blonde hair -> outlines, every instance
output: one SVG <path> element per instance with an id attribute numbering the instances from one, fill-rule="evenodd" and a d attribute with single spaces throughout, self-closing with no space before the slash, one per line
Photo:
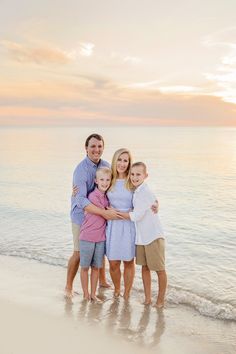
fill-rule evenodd
<path id="1" fill-rule="evenodd" d="M 101 167 L 97 169 L 96 172 L 96 178 L 100 177 L 99 176 L 99 175 L 104 174 L 112 176 L 112 170 L 108 167 Z"/>
<path id="2" fill-rule="evenodd" d="M 110 188 L 110 190 L 112 190 L 115 184 L 118 177 L 117 168 L 117 163 L 118 159 L 122 154 L 127 153 L 129 157 L 129 162 L 126 172 L 125 170 L 126 175 L 125 180 L 125 187 L 129 190 L 133 190 L 133 186 L 130 181 L 130 171 L 132 163 L 132 158 L 131 154 L 129 150 L 125 148 L 121 148 L 115 152 L 112 159 L 112 163 L 111 167 L 112 171 L 112 180 Z"/>
<path id="3" fill-rule="evenodd" d="M 145 174 L 147 173 L 147 167 L 145 163 L 141 162 L 136 162 L 132 164 L 131 168 L 136 167 L 142 167 Z"/>

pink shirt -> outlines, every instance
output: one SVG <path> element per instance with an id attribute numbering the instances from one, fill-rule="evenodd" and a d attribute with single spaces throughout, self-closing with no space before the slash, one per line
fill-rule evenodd
<path id="1" fill-rule="evenodd" d="M 106 220 L 102 217 L 98 215 L 87 213 L 85 213 L 85 218 L 81 226 L 80 231 L 80 240 L 82 240 L 92 242 L 98 242 L 105 241 L 105 236 Z M 95 190 L 89 194 L 88 198 L 90 202 L 97 206 L 98 207 L 105 209 L 109 204 L 108 200 L 105 194 L 98 190 L 98 188 L 95 188 Z"/>

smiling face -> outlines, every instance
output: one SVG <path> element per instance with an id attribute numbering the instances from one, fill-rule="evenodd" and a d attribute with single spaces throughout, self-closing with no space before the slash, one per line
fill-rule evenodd
<path id="1" fill-rule="evenodd" d="M 132 167 L 131 168 L 130 179 L 132 183 L 136 188 L 142 184 L 147 177 L 148 176 L 143 166 L 134 166 Z"/>
<path id="2" fill-rule="evenodd" d="M 116 166 L 117 173 L 119 178 L 121 178 L 127 174 L 127 170 L 130 162 L 128 153 L 123 153 L 118 157 L 117 161 Z"/>
<path id="3" fill-rule="evenodd" d="M 90 160 L 97 164 L 99 161 L 102 155 L 104 148 L 103 141 L 97 139 L 93 137 L 89 140 L 88 145 L 86 148 L 87 155 Z"/>
<path id="4" fill-rule="evenodd" d="M 103 193 L 105 193 L 108 189 L 110 187 L 111 181 L 111 172 L 109 173 L 101 171 L 100 171 L 96 173 L 95 183 L 96 183 L 99 190 L 100 191 Z"/>

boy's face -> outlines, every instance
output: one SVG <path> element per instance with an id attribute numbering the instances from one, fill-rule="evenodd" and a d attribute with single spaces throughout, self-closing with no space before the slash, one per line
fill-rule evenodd
<path id="1" fill-rule="evenodd" d="M 131 173 L 130 177 L 132 184 L 136 187 L 137 187 L 143 183 L 147 176 L 147 174 L 144 170 L 143 166 L 135 166 L 131 168 Z"/>
<path id="2" fill-rule="evenodd" d="M 111 175 L 109 174 L 103 173 L 99 173 L 95 180 L 95 184 L 96 183 L 98 188 L 101 192 L 105 193 L 110 186 L 111 182 Z"/>

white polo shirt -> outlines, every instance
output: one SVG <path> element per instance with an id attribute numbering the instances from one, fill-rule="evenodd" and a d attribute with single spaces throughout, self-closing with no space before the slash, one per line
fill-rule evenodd
<path id="1" fill-rule="evenodd" d="M 129 213 L 131 220 L 135 223 L 136 233 L 136 239 L 135 243 L 138 245 L 148 245 L 153 241 L 158 238 L 164 238 L 164 234 L 159 218 L 158 213 L 154 214 L 151 209 L 151 207 L 154 203 L 157 200 L 155 196 L 151 191 L 148 186 L 144 181 L 139 187 L 135 190 L 133 198 L 133 204 L 134 208 L 132 212 Z"/>

